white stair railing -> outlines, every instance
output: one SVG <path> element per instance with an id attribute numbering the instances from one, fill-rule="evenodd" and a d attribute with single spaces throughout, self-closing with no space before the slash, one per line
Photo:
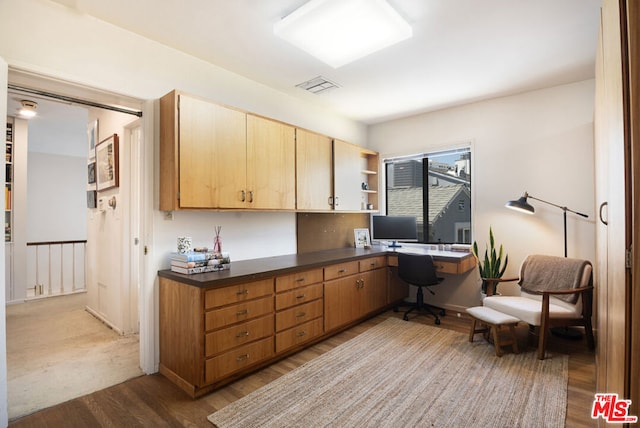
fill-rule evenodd
<path id="1" fill-rule="evenodd" d="M 85 260 L 86 256 L 86 240 L 78 240 L 74 241 L 27 242 L 27 257 L 29 261 L 27 265 L 27 299 L 62 295 L 69 294 L 85 290 L 86 286 Z"/>

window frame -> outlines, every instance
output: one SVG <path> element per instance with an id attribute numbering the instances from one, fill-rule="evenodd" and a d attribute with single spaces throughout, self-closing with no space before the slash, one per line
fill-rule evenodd
<path id="1" fill-rule="evenodd" d="M 422 210 L 423 218 L 421 230 L 418 230 L 419 236 L 423 237 L 417 243 L 422 245 L 447 244 L 452 244 L 456 242 L 443 242 L 429 239 L 430 234 L 429 215 L 429 172 L 428 163 L 430 158 L 446 155 L 451 155 L 468 153 L 468 164 L 469 168 L 468 183 L 467 187 L 469 200 L 469 217 L 468 221 L 454 221 L 455 232 L 454 241 L 456 241 L 460 234 L 467 238 L 468 242 L 463 242 L 469 245 L 472 241 L 474 204 L 473 203 L 473 148 L 471 143 L 466 144 L 452 147 L 444 147 L 440 149 L 409 155 L 391 157 L 382 159 L 382 163 L 384 174 L 384 181 L 385 215 L 389 215 L 389 165 L 415 160 L 419 160 L 422 165 Z"/>

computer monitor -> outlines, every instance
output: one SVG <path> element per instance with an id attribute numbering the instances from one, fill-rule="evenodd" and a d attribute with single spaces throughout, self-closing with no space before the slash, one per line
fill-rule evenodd
<path id="1" fill-rule="evenodd" d="M 380 240 L 387 240 L 392 242 L 388 246 L 392 248 L 402 247 L 398 243 L 398 241 L 412 242 L 417 242 L 418 238 L 417 231 L 417 224 L 416 217 L 412 216 L 372 216 L 373 239 Z"/>

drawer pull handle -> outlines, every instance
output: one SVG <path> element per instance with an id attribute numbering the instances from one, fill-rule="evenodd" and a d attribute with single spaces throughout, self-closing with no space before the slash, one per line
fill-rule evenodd
<path id="1" fill-rule="evenodd" d="M 296 314 L 296 317 L 299 318 L 304 317 L 306 316 L 306 312 L 300 312 Z"/>
<path id="2" fill-rule="evenodd" d="M 249 291 L 245 289 L 246 290 L 238 291 L 236 294 L 239 296 L 244 295 L 248 295 L 249 293 Z"/>
<path id="3" fill-rule="evenodd" d="M 295 280 L 298 282 L 302 282 L 306 280 L 304 279 L 306 278 L 302 277 Z"/>
<path id="4" fill-rule="evenodd" d="M 300 332 L 299 332 L 295 335 L 298 337 L 302 337 L 306 335 L 306 331 L 302 331 Z"/>
<path id="5" fill-rule="evenodd" d="M 343 269 L 338 270 L 338 273 L 345 273 L 346 271 L 347 270 L 343 268 Z"/>
<path id="6" fill-rule="evenodd" d="M 236 338 L 248 337 L 249 336 L 249 332 L 247 331 L 243 331 L 245 332 L 241 332 L 236 335 Z"/>
<path id="7" fill-rule="evenodd" d="M 376 262 L 372 262 L 371 261 L 370 266 L 375 267 L 376 266 Z"/>
<path id="8" fill-rule="evenodd" d="M 237 311 L 236 314 L 237 316 L 248 315 L 248 309 L 243 309 L 245 310 Z"/>
<path id="9" fill-rule="evenodd" d="M 306 294 L 300 294 L 302 295 L 298 295 L 297 294 L 296 299 L 301 299 L 306 297 Z"/>
<path id="10" fill-rule="evenodd" d="M 243 354 L 245 355 L 241 355 L 236 358 L 236 361 L 239 362 L 245 361 L 249 359 L 250 358 L 249 354 Z"/>

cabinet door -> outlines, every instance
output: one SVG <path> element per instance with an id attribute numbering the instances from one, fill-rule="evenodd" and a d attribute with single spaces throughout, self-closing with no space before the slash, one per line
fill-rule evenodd
<path id="1" fill-rule="evenodd" d="M 334 207 L 336 211 L 360 211 L 362 208 L 362 201 L 361 172 L 361 159 L 360 155 L 361 149 L 357 146 L 338 140 L 334 140 Z"/>
<path id="2" fill-rule="evenodd" d="M 246 187 L 246 113 L 180 94 L 179 99 L 179 180 L 180 208 L 239 208 L 244 206 L 242 193 Z"/>
<path id="3" fill-rule="evenodd" d="M 247 208 L 266 209 L 295 209 L 296 186 L 295 179 L 295 128 L 279 122 L 247 114 L 247 187 L 246 192 Z"/>
<path id="4" fill-rule="evenodd" d="M 333 209 L 332 203 L 333 197 L 332 184 L 332 142 L 330 138 L 301 129 L 296 129 L 296 158 L 297 210 L 324 211 L 329 211 Z"/>
<path id="5" fill-rule="evenodd" d="M 361 309 L 361 316 L 383 308 L 387 302 L 387 268 L 383 268 L 361 273 L 360 275 L 363 281 L 359 290 L 360 298 L 362 304 Z"/>
<path id="6" fill-rule="evenodd" d="M 346 324 L 358 318 L 360 313 L 358 302 L 359 292 L 360 276 L 356 275 L 326 282 L 324 290 L 325 292 L 324 302 L 325 308 L 325 332 L 329 331 Z"/>

